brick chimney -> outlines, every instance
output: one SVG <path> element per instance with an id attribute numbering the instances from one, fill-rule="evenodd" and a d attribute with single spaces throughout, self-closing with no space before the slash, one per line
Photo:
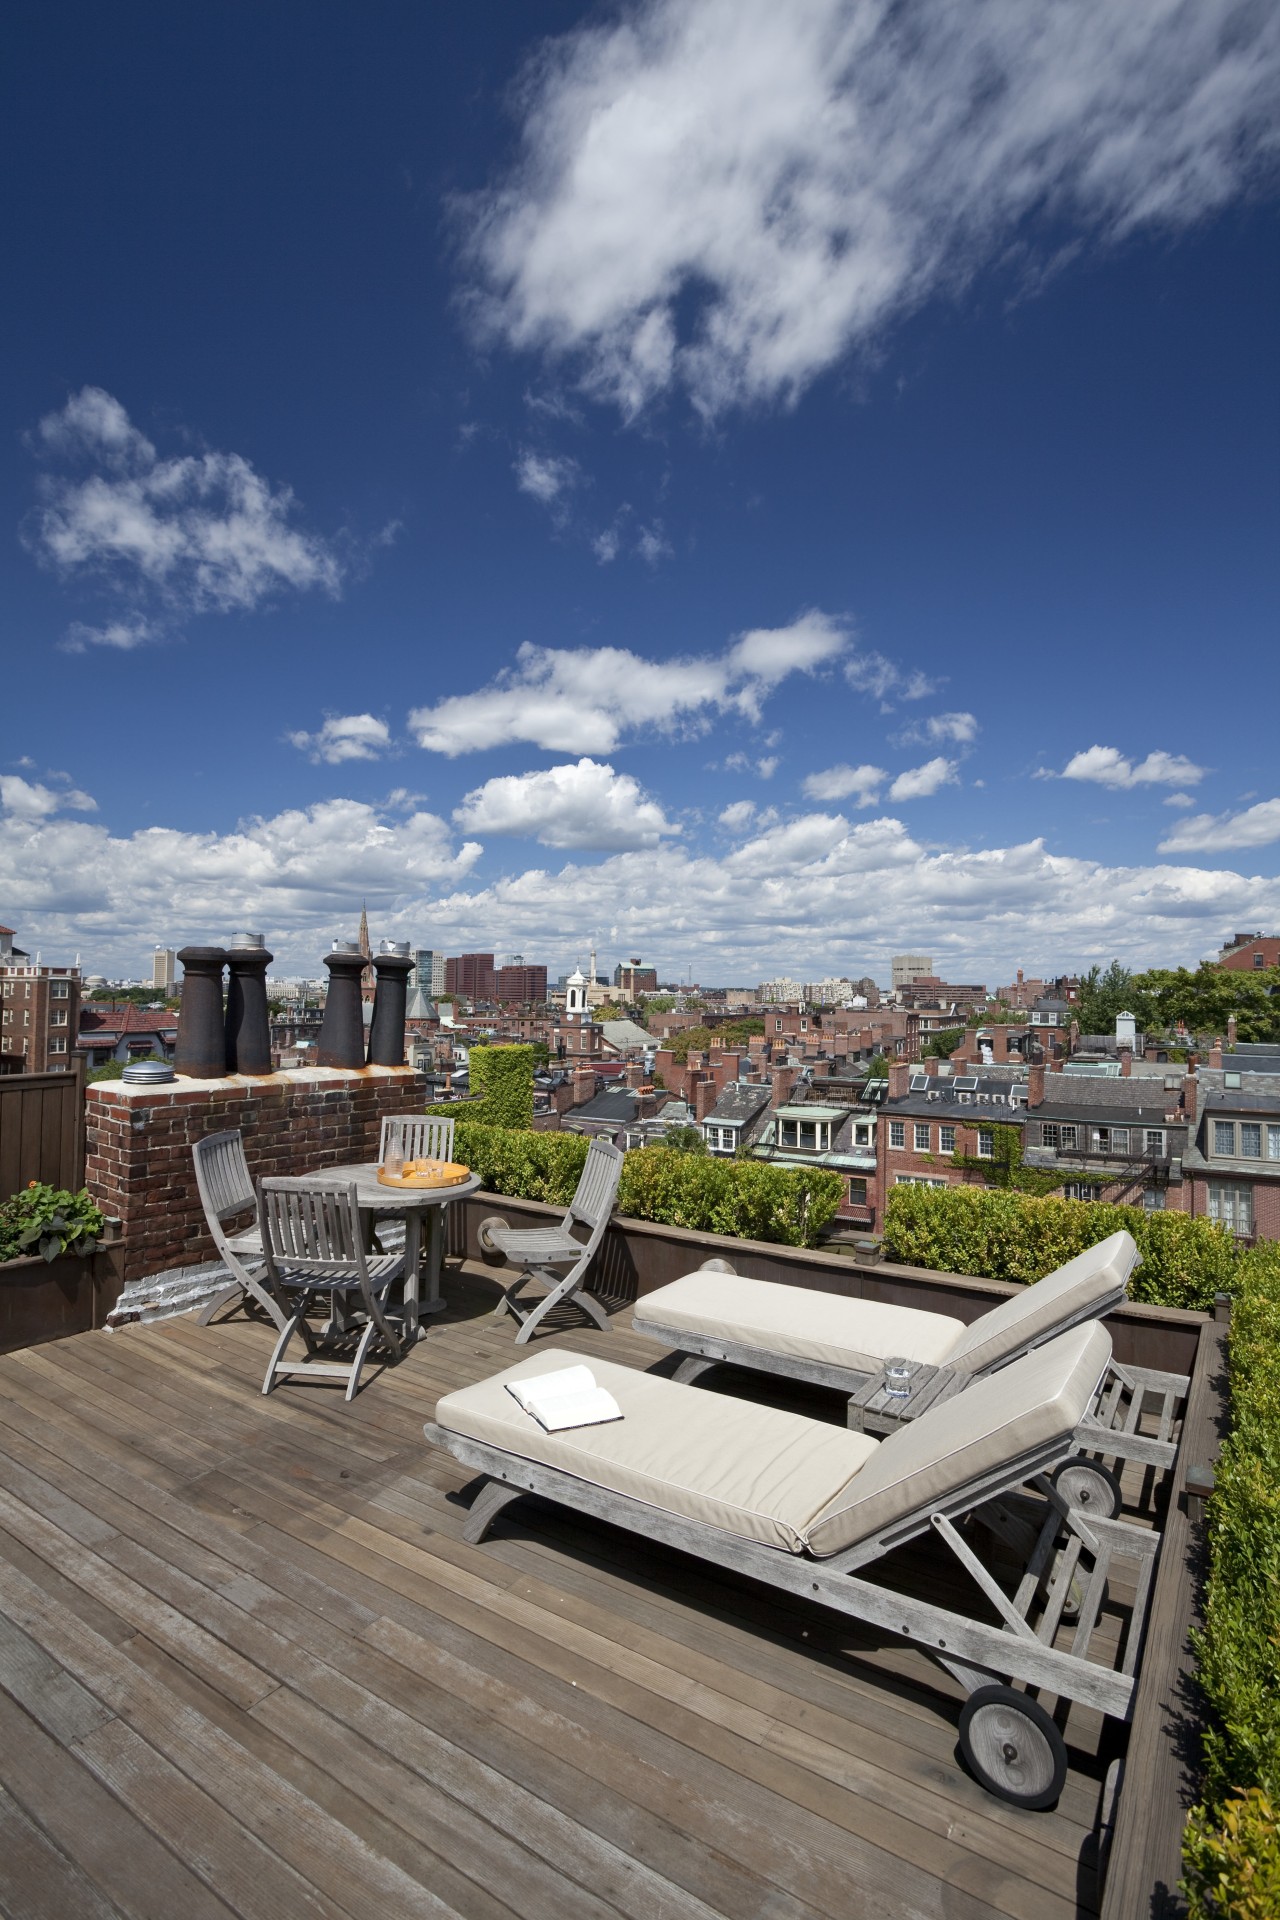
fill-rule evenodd
<path id="1" fill-rule="evenodd" d="M 699 1124 L 704 1121 L 715 1105 L 719 1094 L 719 1089 L 713 1080 L 707 1079 L 699 1082 L 694 1090 L 694 1121 Z"/>
<path id="2" fill-rule="evenodd" d="M 908 1063 L 896 1062 L 890 1065 L 888 1077 L 889 1087 L 889 1099 L 895 1099 L 908 1094 L 912 1068 Z"/>
<path id="3" fill-rule="evenodd" d="M 633 1062 L 627 1064 L 623 1083 L 630 1089 L 637 1089 L 647 1083 L 647 1076 L 643 1063 Z"/>
<path id="4" fill-rule="evenodd" d="M 796 1083 L 797 1071 L 793 1066 L 773 1068 L 770 1076 L 772 1084 L 772 1106 L 777 1106 L 786 1104 Z"/>
<path id="5" fill-rule="evenodd" d="M 1182 1092 L 1183 1107 L 1189 1129 L 1193 1135 L 1197 1123 L 1198 1109 L 1198 1079 L 1193 1061 L 1189 1066 L 1184 1076 Z"/>
<path id="6" fill-rule="evenodd" d="M 1223 1065 L 1223 1050 L 1220 1036 L 1209 1051 L 1207 1065 L 1213 1069 L 1221 1069 Z"/>
<path id="7" fill-rule="evenodd" d="M 1131 1077 L 1133 1060 L 1132 1050 L 1128 1048 L 1123 1048 L 1120 1054 L 1120 1072 L 1122 1078 Z"/>
<path id="8" fill-rule="evenodd" d="M 1027 1069 L 1028 1109 L 1038 1107 L 1043 1102 L 1045 1090 L 1045 1068 L 1043 1064 L 1033 1064 Z"/>
<path id="9" fill-rule="evenodd" d="M 1229 1014 L 1227 1022 L 1226 1044 L 1228 1048 L 1234 1048 L 1237 1043 L 1237 1018 L 1235 1014 Z"/>
<path id="10" fill-rule="evenodd" d="M 585 1068 L 577 1068 L 572 1075 L 573 1097 L 573 1106 L 579 1106 L 592 1099 L 596 1092 L 596 1076 L 593 1069 Z"/>

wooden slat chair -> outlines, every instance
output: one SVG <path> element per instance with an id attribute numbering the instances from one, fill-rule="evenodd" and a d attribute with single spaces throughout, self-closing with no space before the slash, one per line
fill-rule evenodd
<path id="1" fill-rule="evenodd" d="M 407 1159 L 427 1158 L 451 1161 L 453 1157 L 455 1122 L 453 1118 L 418 1115 L 401 1115 L 383 1117 L 378 1159 L 380 1163 L 385 1162 L 389 1152 L 397 1151 Z"/>
<path id="2" fill-rule="evenodd" d="M 363 1365 L 375 1339 L 380 1342 L 391 1362 L 402 1358 L 402 1343 L 385 1312 L 389 1290 L 404 1274 L 404 1254 L 367 1254 L 363 1243 L 356 1186 L 337 1183 L 331 1189 L 300 1185 L 288 1180 L 262 1181 L 257 1205 L 270 1286 L 292 1309 L 271 1356 L 262 1390 L 265 1396 L 283 1376 L 300 1375 L 347 1381 L 346 1401 L 355 1398 Z M 315 1303 L 328 1299 L 329 1319 L 322 1332 L 308 1324 L 307 1313 Z M 306 1355 L 291 1362 L 284 1356 L 295 1334 L 301 1337 Z M 340 1359 L 324 1358 L 355 1339 L 355 1350 Z"/>
<path id="3" fill-rule="evenodd" d="M 602 1239 L 613 1208 L 625 1156 L 620 1149 L 602 1139 L 593 1139 L 573 1198 L 560 1225 L 542 1229 L 512 1229 L 497 1217 L 484 1220 L 478 1233 L 483 1250 L 500 1252 L 512 1263 L 522 1266 L 519 1275 L 506 1289 L 494 1311 L 496 1317 L 509 1312 L 521 1322 L 515 1343 L 528 1343 L 539 1323 L 559 1305 L 572 1299 L 603 1331 L 611 1329 L 607 1312 L 583 1283 Z M 542 1288 L 546 1297 L 530 1309 L 516 1298 L 529 1284 Z"/>
<path id="4" fill-rule="evenodd" d="M 212 1134 L 194 1144 L 192 1152 L 197 1186 L 209 1230 L 219 1255 L 232 1276 L 231 1284 L 219 1291 L 200 1312 L 198 1324 L 205 1325 L 219 1312 L 234 1303 L 258 1306 L 283 1332 L 289 1317 L 266 1283 L 266 1265 L 256 1216 L 257 1200 L 245 1157 L 242 1132 L 236 1129 Z M 253 1222 L 230 1234 L 226 1230 L 228 1223 L 251 1214 Z"/>

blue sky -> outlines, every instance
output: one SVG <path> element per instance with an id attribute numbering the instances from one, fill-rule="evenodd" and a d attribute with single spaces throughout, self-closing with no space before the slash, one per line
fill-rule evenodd
<path id="1" fill-rule="evenodd" d="M 1277 629 L 1280 261 L 1276 227 L 1280 14 L 1226 0 L 922 5 L 907 16 L 867 0 L 683 0 L 674 5 L 168 7 L 16 6 L 5 87 L 0 471 L 5 639 L 0 701 L 0 917 L 48 956 L 131 973 L 152 947 L 263 927 L 284 971 L 308 972 L 367 900 L 373 934 L 569 964 L 591 944 L 709 983 L 886 972 L 892 951 L 924 949 L 961 981 L 1101 962 L 1192 963 L 1234 928 L 1280 925 Z"/>

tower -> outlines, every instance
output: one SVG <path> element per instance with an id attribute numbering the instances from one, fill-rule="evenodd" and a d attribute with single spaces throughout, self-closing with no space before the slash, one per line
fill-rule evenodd
<path id="1" fill-rule="evenodd" d="M 372 999 L 375 991 L 376 977 L 372 962 L 371 945 L 367 917 L 366 905 L 363 901 L 359 931 L 358 945 L 365 958 L 367 963 L 361 975 L 361 992 L 364 999 Z"/>
<path id="2" fill-rule="evenodd" d="M 589 1017 L 589 1004 L 587 983 L 579 967 L 575 967 L 575 971 L 566 981 L 566 1001 L 565 1010 L 567 1022 L 580 1023 Z"/>

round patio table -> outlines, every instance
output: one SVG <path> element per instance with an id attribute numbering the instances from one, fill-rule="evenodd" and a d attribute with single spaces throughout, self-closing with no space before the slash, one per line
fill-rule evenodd
<path id="1" fill-rule="evenodd" d="M 422 1336 L 421 1318 L 442 1311 L 447 1304 L 439 1291 L 443 1256 L 445 1210 L 450 1203 L 477 1190 L 481 1184 L 480 1176 L 470 1173 L 465 1181 L 442 1188 L 389 1187 L 377 1181 L 378 1163 L 359 1163 L 328 1168 L 297 1177 L 299 1184 L 314 1186 L 355 1185 L 362 1222 L 367 1226 L 380 1218 L 403 1218 L 405 1222 L 405 1264 L 402 1325 L 405 1339 L 412 1341 Z M 425 1291 L 418 1291 L 423 1222 L 427 1224 L 427 1253 Z"/>

